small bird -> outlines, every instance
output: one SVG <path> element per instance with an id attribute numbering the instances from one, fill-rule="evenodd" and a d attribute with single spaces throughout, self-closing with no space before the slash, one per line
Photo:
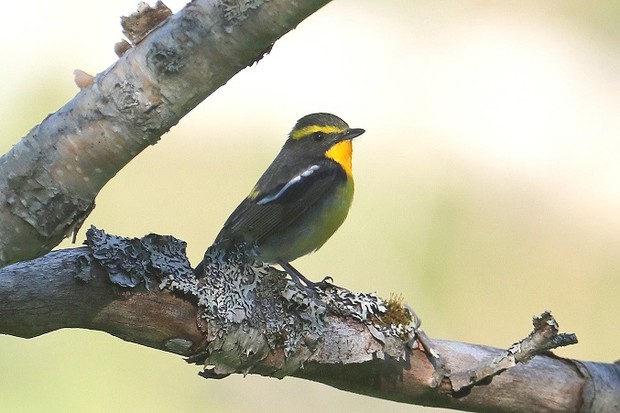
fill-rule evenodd
<path id="1" fill-rule="evenodd" d="M 298 283 L 311 287 L 324 283 L 314 283 L 305 277 L 289 263 L 293 260 L 317 250 L 332 236 L 345 220 L 352 202 L 354 187 L 352 172 L 352 139 L 364 133 L 365 129 L 351 128 L 340 117 L 327 113 L 315 113 L 303 117 L 296 122 L 280 152 L 258 181 L 249 194 L 230 215 L 214 242 L 214 247 L 227 249 L 242 242 L 249 246 L 249 253 L 260 262 L 279 265 Z"/>

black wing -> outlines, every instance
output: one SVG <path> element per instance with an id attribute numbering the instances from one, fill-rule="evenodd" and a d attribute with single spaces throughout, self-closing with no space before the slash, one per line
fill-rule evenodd
<path id="1" fill-rule="evenodd" d="M 217 238 L 216 243 L 221 241 L 241 239 L 259 244 L 271 234 L 283 231 L 300 217 L 337 184 L 342 180 L 347 180 L 346 174 L 335 163 L 321 160 L 286 182 L 276 186 L 254 198 L 248 197 L 238 206 L 228 219 Z"/>

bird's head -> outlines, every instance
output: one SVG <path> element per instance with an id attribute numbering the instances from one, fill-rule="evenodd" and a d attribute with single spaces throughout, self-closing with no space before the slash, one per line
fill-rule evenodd
<path id="1" fill-rule="evenodd" d="M 298 120 L 289 134 L 286 144 L 293 151 L 300 154 L 302 153 L 306 156 L 327 157 L 337 162 L 344 168 L 349 176 L 351 173 L 351 163 L 352 147 L 351 140 L 363 134 L 366 130 L 358 128 L 350 128 L 347 123 L 335 115 L 327 113 L 314 113 L 305 116 Z"/>

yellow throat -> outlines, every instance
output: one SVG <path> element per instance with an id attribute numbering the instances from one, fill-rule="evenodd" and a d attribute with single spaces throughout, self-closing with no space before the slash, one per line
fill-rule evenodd
<path id="1" fill-rule="evenodd" d="M 345 171 L 348 177 L 351 178 L 352 176 L 352 143 L 349 139 L 339 142 L 331 147 L 330 149 L 325 152 L 325 156 L 331 159 L 340 164 Z"/>

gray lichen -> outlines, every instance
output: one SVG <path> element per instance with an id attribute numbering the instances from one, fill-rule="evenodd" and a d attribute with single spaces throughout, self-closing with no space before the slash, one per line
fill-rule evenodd
<path id="1" fill-rule="evenodd" d="M 209 326 L 206 339 L 208 343 L 201 360 L 207 367 L 206 377 L 218 377 L 232 373 L 244 373 L 254 372 L 280 377 L 284 377 L 301 367 L 319 345 L 326 330 L 327 315 L 331 315 L 353 320 L 364 325 L 380 345 L 381 351 L 367 357 L 403 359 L 405 355 L 405 343 L 415 335 L 416 325 L 412 316 L 400 324 L 387 324 L 380 319 L 389 311 L 388 305 L 374 294 L 355 293 L 334 285 L 314 290 L 301 287 L 287 278 L 285 273 L 249 258 L 245 247 L 241 246 L 234 250 L 225 252 L 213 247 L 206 252 L 204 260 L 204 273 L 195 278 L 171 280 L 171 287 L 194 296 L 203 310 L 201 316 Z M 262 362 L 268 355 L 282 351 L 285 357 L 272 357 L 268 368 Z M 280 360 L 280 364 L 274 364 L 274 360 Z"/>
<path id="2" fill-rule="evenodd" d="M 87 232 L 87 239 L 84 243 L 91 248 L 93 257 L 105 268 L 112 282 L 120 286 L 132 288 L 144 283 L 147 289 L 154 288 L 155 282 L 161 282 L 160 286 L 164 286 L 171 277 L 187 277 L 192 274 L 190 264 L 185 255 L 186 243 L 171 236 L 163 236 L 156 234 L 149 234 L 142 238 L 126 238 L 108 234 L 92 226 Z"/>
<path id="3" fill-rule="evenodd" d="M 226 0 L 221 2 L 220 6 L 222 9 L 224 18 L 231 24 L 244 20 L 248 18 L 248 12 L 255 10 L 261 6 L 267 1 L 261 0 Z"/>
<path id="4" fill-rule="evenodd" d="M 225 252 L 211 247 L 204 257 L 204 275 L 171 280 L 171 288 L 193 296 L 201 309 L 201 317 L 208 325 L 205 339 L 209 343 L 205 351 L 204 364 L 211 366 L 211 373 L 218 376 L 237 372 L 246 374 L 261 368 L 258 364 L 273 351 L 283 351 L 285 362 L 271 371 L 261 371 L 261 373 L 282 376 L 297 369 L 310 355 L 323 331 L 325 306 L 320 300 L 286 279 L 285 274 L 249 258 L 244 248 Z"/>
<path id="5" fill-rule="evenodd" d="M 125 287 L 134 287 L 144 282 L 148 288 L 168 289 L 196 303 L 199 311 L 198 325 L 204 335 L 204 344 L 189 360 L 205 364 L 204 377 L 220 377 L 233 373 L 257 373 L 281 378 L 299 369 L 321 347 L 321 353 L 330 352 L 324 362 L 333 363 L 360 362 L 378 358 L 383 359 L 402 360 L 406 358 L 406 343 L 415 336 L 418 321 L 397 301 L 385 301 L 373 294 L 355 293 L 334 285 L 312 289 L 300 286 L 289 279 L 285 273 L 253 260 L 243 245 L 225 250 L 211 247 L 205 255 L 203 265 L 193 272 L 185 255 L 185 243 L 170 237 L 151 234 L 141 239 L 116 237 L 92 228 L 88 232 L 88 244 L 93 251 L 93 255 L 107 270 L 113 282 Z M 366 347 L 359 339 L 359 333 L 365 331 L 372 344 Z M 330 350 L 329 342 L 338 342 L 336 353 Z M 333 335 L 326 341 L 326 333 Z"/>

